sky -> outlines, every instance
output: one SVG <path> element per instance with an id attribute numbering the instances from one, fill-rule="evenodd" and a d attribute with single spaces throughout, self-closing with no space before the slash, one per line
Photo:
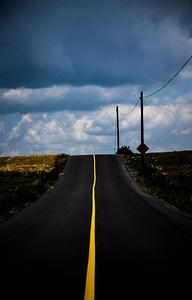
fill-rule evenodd
<path id="1" fill-rule="evenodd" d="M 192 0 L 168 0 L 164 1 L 142 0 L 2 0 L 0 12 L 0 156 L 10 156 L 40 153 L 66 153 L 71 155 L 94 154 L 114 154 L 117 149 L 117 133 L 116 110 L 118 106 L 119 122 L 120 146 L 128 145 L 134 153 L 138 153 L 137 148 L 141 142 L 141 121 L 140 94 L 143 90 L 144 118 L 144 142 L 149 148 L 149 152 L 192 150 L 192 58 L 181 68 L 192 55 Z M 174 79 L 161 89 L 172 77 Z"/>

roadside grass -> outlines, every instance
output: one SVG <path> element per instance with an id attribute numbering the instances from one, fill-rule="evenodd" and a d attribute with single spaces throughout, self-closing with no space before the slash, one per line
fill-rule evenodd
<path id="1" fill-rule="evenodd" d="M 0 157 L 0 221 L 14 214 L 30 203 L 37 200 L 41 194 L 49 190 L 52 186 L 54 182 L 58 177 L 60 172 L 63 170 L 68 158 L 68 154 L 38 154 L 34 155 L 5 157 Z M 154 195 L 183 212 L 192 215 L 192 150 L 186 151 L 167 152 L 155 153 L 147 153 L 144 157 L 144 169 L 141 168 L 141 155 L 133 153 L 127 154 L 122 154 L 125 164 L 131 168 L 133 174 L 136 178 L 138 183 L 147 189 L 150 193 Z"/>
<path id="2" fill-rule="evenodd" d="M 146 153 L 144 156 L 144 164 L 142 169 L 141 166 L 141 154 L 123 155 L 125 162 L 131 169 L 133 174 L 136 178 L 139 184 L 143 186 L 152 194 L 156 196 L 164 201 L 168 204 L 176 208 L 185 213 L 192 215 L 192 149 L 187 151 L 162 152 L 160 153 Z"/>
<path id="3" fill-rule="evenodd" d="M 0 157 L 0 221 L 6 218 L 9 216 L 14 214 L 20 210 L 25 206 L 31 202 L 36 201 L 40 196 L 43 193 L 50 189 L 64 167 L 66 163 L 68 156 L 67 154 L 37 154 L 35 155 L 18 156 L 8 157 Z"/>

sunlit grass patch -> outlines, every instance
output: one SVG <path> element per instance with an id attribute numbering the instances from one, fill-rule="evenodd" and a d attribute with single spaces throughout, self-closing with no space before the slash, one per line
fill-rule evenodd
<path id="1" fill-rule="evenodd" d="M 62 170 L 67 160 L 68 156 L 67 154 L 38 154 L 34 155 L 21 156 L 5 157 L 0 157 L 0 219 L 3 219 L 8 216 L 16 212 L 22 208 L 29 203 L 34 201 L 38 199 L 40 195 L 49 189 L 57 178 L 59 174 Z"/>

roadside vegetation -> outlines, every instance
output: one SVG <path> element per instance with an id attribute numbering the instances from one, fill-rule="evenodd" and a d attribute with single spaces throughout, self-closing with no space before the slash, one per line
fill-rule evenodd
<path id="1" fill-rule="evenodd" d="M 127 165 L 131 168 L 132 172 L 136 179 L 138 183 L 144 187 L 152 194 L 156 196 L 164 201 L 168 204 L 175 207 L 181 211 L 186 213 L 192 215 L 192 149 L 187 151 L 175 151 L 171 152 L 151 153 L 146 153 L 144 156 L 144 164 L 142 165 L 141 155 L 133 153 L 123 153 L 124 160 Z"/>
<path id="2" fill-rule="evenodd" d="M 121 146 L 118 152 L 123 158 L 125 163 L 131 170 L 138 183 L 148 190 L 148 192 L 154 195 L 183 212 L 192 215 L 192 150 L 186 151 L 167 152 L 155 153 L 146 153 L 144 156 L 144 164 L 142 169 L 141 159 L 141 155 L 137 153 L 133 153 L 129 146 Z M 0 221 L 20 210 L 31 202 L 36 201 L 42 194 L 50 189 L 59 175 L 63 170 L 68 158 L 68 154 L 39 154 L 35 155 L 20 156 L 6 157 L 0 157 Z"/>
<path id="3" fill-rule="evenodd" d="M 29 203 L 37 200 L 41 194 L 45 192 L 50 189 L 53 185 L 54 181 L 58 178 L 59 174 L 63 169 L 67 160 L 68 156 L 67 154 L 39 154 L 35 155 L 20 156 L 6 157 L 0 157 L 0 220 L 4 219 L 9 216 L 15 213 L 21 209 Z"/>

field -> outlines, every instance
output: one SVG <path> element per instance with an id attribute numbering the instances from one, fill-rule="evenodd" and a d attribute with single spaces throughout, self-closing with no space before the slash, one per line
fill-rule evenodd
<path id="1" fill-rule="evenodd" d="M 125 161 L 131 168 L 133 173 L 137 179 L 138 183 L 145 187 L 149 192 L 155 195 L 163 200 L 169 204 L 186 213 L 192 215 L 192 150 L 187 151 L 164 152 L 158 153 L 148 153 L 144 155 L 144 165 L 141 164 L 141 154 L 124 155 Z"/>
<path id="2" fill-rule="evenodd" d="M 21 209 L 29 203 L 38 199 L 39 196 L 50 188 L 59 175 L 59 174 L 63 169 L 68 157 L 66 154 L 39 154 L 35 155 L 22 156 L 4 157 L 0 157 L 0 221 L 8 216 L 13 214 Z"/>
<path id="3" fill-rule="evenodd" d="M 13 214 L 21 209 L 29 203 L 38 199 L 40 195 L 50 189 L 64 167 L 68 158 L 68 154 L 39 154 L 35 155 L 7 157 L 0 157 L 0 220 L 1 220 Z M 144 165 L 141 169 L 141 154 L 123 154 L 125 163 L 130 167 L 139 184 L 146 188 L 151 193 L 169 204 L 186 213 L 192 215 L 192 150 L 188 151 L 169 152 L 155 153 L 147 153 L 144 157 Z"/>

